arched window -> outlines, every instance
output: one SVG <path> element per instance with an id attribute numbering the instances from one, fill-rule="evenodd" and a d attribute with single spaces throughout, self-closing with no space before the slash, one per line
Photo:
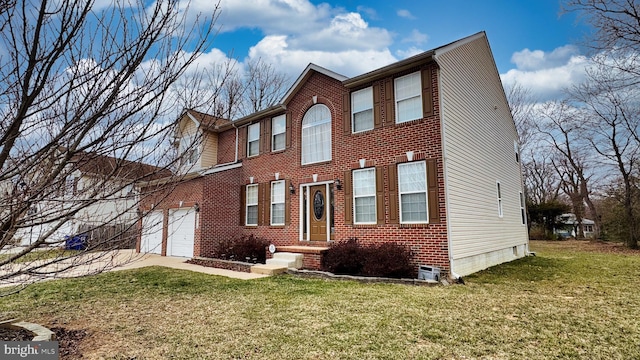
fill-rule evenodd
<path id="1" fill-rule="evenodd" d="M 322 104 L 316 104 L 309 109 L 303 117 L 302 126 L 302 155 L 301 164 L 307 164 L 327 161 L 331 160 L 331 114 L 329 108 Z"/>

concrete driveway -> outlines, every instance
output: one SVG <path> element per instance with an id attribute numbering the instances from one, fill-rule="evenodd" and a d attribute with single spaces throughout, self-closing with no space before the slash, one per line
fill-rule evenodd
<path id="1" fill-rule="evenodd" d="M 266 277 L 267 275 L 240 272 L 185 263 L 188 258 L 162 256 L 154 254 L 140 254 L 132 250 L 116 250 L 118 251 L 93 252 L 40 267 L 35 271 L 25 271 L 27 266 L 31 267 L 39 265 L 35 262 L 25 263 L 13 263 L 0 267 L 0 287 L 20 285 L 25 286 L 38 281 L 93 275 L 107 271 L 115 271 L 139 268 L 150 266 L 160 266 L 234 278 L 246 280 Z M 6 279 L 2 279 L 2 275 L 24 272 L 23 274 Z"/>

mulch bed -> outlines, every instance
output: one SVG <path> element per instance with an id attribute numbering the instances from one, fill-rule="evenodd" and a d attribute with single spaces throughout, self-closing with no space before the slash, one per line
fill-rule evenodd
<path id="1" fill-rule="evenodd" d="M 195 258 L 187 261 L 187 263 L 203 266 L 210 267 L 218 268 L 240 272 L 244 272 L 251 273 L 251 266 L 256 265 L 254 264 L 246 263 L 234 261 L 225 260 L 209 258 L 205 259 L 201 258 Z"/>
<path id="2" fill-rule="evenodd" d="M 60 359 L 70 359 L 68 360 L 82 359 L 83 356 L 79 348 L 79 346 L 82 341 L 88 334 L 86 330 L 71 330 L 60 327 L 55 327 L 50 329 L 56 334 L 56 339 L 59 343 L 59 351 Z M 15 329 L 0 327 L 0 341 L 31 341 L 35 334 L 23 329 Z"/>

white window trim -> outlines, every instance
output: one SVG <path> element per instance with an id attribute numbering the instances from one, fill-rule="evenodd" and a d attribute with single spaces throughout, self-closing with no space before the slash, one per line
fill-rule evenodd
<path id="1" fill-rule="evenodd" d="M 248 222 L 249 218 L 248 214 L 249 206 L 256 206 L 256 210 L 257 209 L 259 200 L 257 195 L 255 203 L 249 203 L 249 197 L 248 199 L 249 192 L 249 188 L 254 187 L 256 188 L 256 193 L 258 190 L 258 184 L 252 184 L 250 185 L 246 185 L 245 194 L 245 225 L 248 226 L 257 226 L 258 224 L 258 220 L 256 217 L 256 222 L 255 224 L 251 224 Z"/>
<path id="2" fill-rule="evenodd" d="M 400 224 L 429 224 L 429 207 L 428 186 L 426 172 L 426 161 L 416 161 L 414 162 L 410 162 L 398 164 L 397 176 L 398 182 L 398 194 L 399 212 Z M 424 177 L 425 189 L 424 191 L 419 191 L 407 192 L 403 193 L 400 189 L 400 181 L 399 168 L 406 165 L 411 164 L 420 163 L 420 162 L 424 163 L 425 167 Z M 402 218 L 402 194 L 415 194 L 417 193 L 425 193 L 426 217 L 426 221 L 404 221 Z"/>
<path id="3" fill-rule="evenodd" d="M 376 184 L 376 175 L 375 168 L 366 168 L 364 169 L 352 170 L 352 191 L 353 197 L 352 201 L 353 213 L 353 223 L 357 225 L 368 225 L 377 224 L 377 196 L 375 188 Z M 363 172 L 366 171 L 373 171 L 374 186 L 374 190 L 373 194 L 357 196 L 355 194 L 355 183 L 353 174 L 357 172 Z M 361 197 L 374 197 L 374 221 L 370 222 L 358 222 L 357 220 L 356 203 L 356 199 Z"/>
<path id="4" fill-rule="evenodd" d="M 247 157 L 251 157 L 258 156 L 260 152 L 260 123 L 258 122 L 259 123 L 252 124 L 247 127 Z M 257 125 L 258 131 L 258 135 L 256 139 L 250 139 L 249 136 L 252 127 L 256 127 Z M 253 154 L 250 153 L 251 143 L 253 142 L 257 142 L 258 144 L 258 148 L 257 153 Z"/>
<path id="5" fill-rule="evenodd" d="M 281 204 L 284 205 L 286 201 L 286 194 L 285 181 L 283 180 L 278 180 L 280 181 L 275 181 L 271 182 L 271 186 L 270 188 L 271 194 L 270 199 L 271 197 L 270 210 L 270 225 L 275 226 L 281 226 L 285 225 L 285 220 L 286 216 L 285 212 L 287 210 L 283 208 L 283 222 L 281 223 L 274 223 L 273 218 L 274 211 L 273 210 L 273 205 L 277 204 Z M 282 184 L 283 198 L 282 202 L 275 202 L 274 199 L 273 193 L 274 185 L 276 185 L 277 184 Z"/>
<path id="6" fill-rule="evenodd" d="M 359 133 L 369 131 L 374 129 L 375 125 L 374 126 L 375 121 L 373 111 L 373 107 L 374 103 L 373 98 L 373 87 L 368 87 L 351 93 L 351 125 L 352 133 Z M 363 130 L 355 131 L 355 116 L 356 114 L 354 107 L 353 108 L 354 101 L 353 99 L 355 94 L 366 91 L 371 90 L 371 107 L 363 109 L 357 112 L 358 113 L 370 110 L 372 111 L 371 127 Z"/>
<path id="7" fill-rule="evenodd" d="M 496 181 L 496 191 L 498 210 L 498 215 L 501 219 L 504 215 L 503 210 L 503 205 L 502 190 L 500 181 Z"/>
<path id="8" fill-rule="evenodd" d="M 282 114 L 284 115 L 277 116 L 273 118 L 272 119 L 271 140 L 271 151 L 274 152 L 281 151 L 286 149 L 286 115 Z M 276 149 L 275 146 L 275 135 L 285 134 L 285 143 L 283 147 L 281 148 Z M 284 131 L 277 133 L 274 130 L 274 126 L 276 122 L 277 121 L 283 121 L 284 123 Z"/>
<path id="9" fill-rule="evenodd" d="M 422 80 L 420 70 L 412 73 L 394 79 L 394 96 L 395 118 L 395 123 L 398 124 L 418 120 L 422 118 L 422 114 L 418 117 L 413 119 L 409 119 L 400 121 L 398 112 L 399 110 L 398 103 L 401 101 L 413 98 L 418 97 L 420 101 L 421 113 L 425 110 L 423 109 L 422 90 Z M 418 76 L 420 85 L 418 95 L 402 98 L 397 97 L 397 81 L 404 78 L 410 77 L 411 76 Z"/>

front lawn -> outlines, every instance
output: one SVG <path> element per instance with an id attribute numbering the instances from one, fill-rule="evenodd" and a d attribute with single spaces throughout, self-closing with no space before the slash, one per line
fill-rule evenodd
<path id="1" fill-rule="evenodd" d="M 0 313 L 40 323 L 46 326 L 89 331 L 79 346 L 85 358 L 131 359 L 526 359 L 572 358 L 595 359 L 640 359 L 640 253 L 593 250 L 597 246 L 587 242 L 532 242 L 531 249 L 539 255 L 493 268 L 465 279 L 466 285 L 427 287 L 304 279 L 288 276 L 245 281 L 156 267 L 108 273 L 83 279 L 51 281 L 33 286 L 19 294 L 0 300 Z"/>

